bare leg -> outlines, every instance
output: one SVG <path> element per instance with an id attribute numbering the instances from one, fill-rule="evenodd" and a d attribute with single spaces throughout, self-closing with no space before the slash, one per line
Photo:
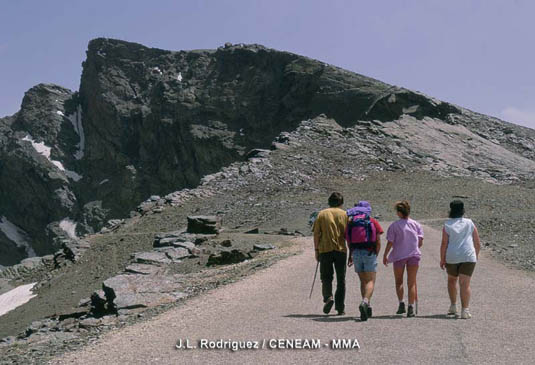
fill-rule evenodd
<path id="1" fill-rule="evenodd" d="M 415 303 L 416 297 L 416 279 L 418 268 L 418 266 L 407 266 L 407 277 L 409 297 L 409 305 L 413 305 Z"/>
<path id="2" fill-rule="evenodd" d="M 373 294 L 374 289 L 374 285 L 376 274 L 375 272 L 360 272 L 362 273 L 358 273 L 360 279 L 361 285 L 361 290 L 362 298 L 366 298 L 370 300 Z"/>
<path id="3" fill-rule="evenodd" d="M 455 276 L 448 275 L 448 292 L 450 299 L 451 305 L 456 304 L 457 300 L 457 284 L 458 278 L 459 277 Z"/>
<path id="4" fill-rule="evenodd" d="M 398 268 L 394 267 L 395 284 L 396 290 L 397 295 L 400 302 L 403 301 L 404 297 L 403 278 L 405 268 L 404 266 Z"/>
<path id="5" fill-rule="evenodd" d="M 366 283 L 362 276 L 363 273 L 359 272 L 358 274 L 360 281 L 360 289 L 361 297 L 364 298 L 365 296 Z"/>
<path id="6" fill-rule="evenodd" d="M 471 294 L 470 281 L 471 277 L 466 275 L 460 274 L 459 276 L 460 290 L 461 302 L 462 308 L 468 308 L 470 300 Z"/>

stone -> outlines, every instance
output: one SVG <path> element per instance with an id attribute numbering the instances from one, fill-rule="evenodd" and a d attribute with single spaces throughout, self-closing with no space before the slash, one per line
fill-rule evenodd
<path id="1" fill-rule="evenodd" d="M 254 250 L 260 251 L 271 250 L 276 248 L 276 246 L 269 244 L 255 244 L 253 247 Z"/>
<path id="2" fill-rule="evenodd" d="M 190 251 L 186 248 L 180 247 L 168 247 L 164 248 L 160 248 L 158 252 L 161 252 L 165 254 L 170 260 L 175 261 L 188 257 L 190 255 Z"/>
<path id="3" fill-rule="evenodd" d="M 101 322 L 99 319 L 95 318 L 88 318 L 81 320 L 78 324 L 80 328 L 89 329 L 94 328 L 100 326 Z"/>
<path id="4" fill-rule="evenodd" d="M 246 156 L 247 159 L 258 158 L 268 158 L 271 152 L 270 150 L 262 149 L 254 149 L 250 151 L 249 151 Z"/>
<path id="5" fill-rule="evenodd" d="M 232 244 L 231 240 L 227 240 L 229 239 L 225 240 L 224 240 L 219 243 L 221 246 L 226 247 L 231 247 L 232 245 Z"/>
<path id="6" fill-rule="evenodd" d="M 99 314 L 107 312 L 109 308 L 107 306 L 107 300 L 105 292 L 102 290 L 98 290 L 91 294 L 90 300 L 91 308 L 91 312 L 95 314 Z"/>
<path id="7" fill-rule="evenodd" d="M 171 263 L 171 261 L 165 252 L 152 251 L 148 252 L 142 252 L 133 254 L 133 258 L 137 263 L 146 264 L 154 264 L 158 265 L 167 264 Z"/>
<path id="8" fill-rule="evenodd" d="M 238 263 L 246 260 L 251 258 L 251 256 L 238 249 L 235 249 L 230 251 L 222 251 L 217 254 L 211 254 L 208 259 L 207 266 L 221 265 L 225 265 Z"/>
<path id="9" fill-rule="evenodd" d="M 187 241 L 183 242 L 177 241 L 179 242 L 175 242 L 171 245 L 173 245 L 173 247 L 180 247 L 185 248 L 191 251 L 192 250 L 196 248 L 196 246 L 193 242 L 189 242 Z"/>
<path id="10" fill-rule="evenodd" d="M 255 229 L 252 229 L 243 233 L 247 234 L 259 234 L 259 229 L 257 228 L 253 228 Z"/>
<path id="11" fill-rule="evenodd" d="M 188 233 L 209 234 L 219 234 L 221 227 L 221 218 L 217 216 L 187 216 L 188 223 L 187 230 Z"/>
<path id="12" fill-rule="evenodd" d="M 182 291 L 182 285 L 178 279 L 173 276 L 146 275 L 121 274 L 104 281 L 103 288 L 109 306 L 112 306 L 115 310 L 134 309 L 138 308 L 151 307 L 175 301 L 186 296 Z"/>
<path id="13" fill-rule="evenodd" d="M 125 268 L 125 272 L 130 273 L 137 274 L 150 275 L 154 275 L 161 272 L 162 271 L 161 267 L 154 265 L 148 264 L 144 264 L 134 263 L 129 265 Z"/>

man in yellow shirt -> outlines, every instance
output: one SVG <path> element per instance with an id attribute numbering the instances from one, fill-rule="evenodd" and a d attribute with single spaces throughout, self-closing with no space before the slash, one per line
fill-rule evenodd
<path id="1" fill-rule="evenodd" d="M 322 210 L 318 215 L 313 227 L 314 235 L 315 258 L 320 264 L 320 275 L 322 283 L 322 292 L 324 304 L 323 312 L 328 315 L 334 303 L 338 315 L 344 315 L 346 261 L 347 251 L 345 240 L 345 232 L 348 219 L 345 210 L 341 209 L 343 205 L 343 196 L 339 193 L 335 192 L 328 198 L 329 208 Z M 336 272 L 337 284 L 336 292 L 333 301 L 332 286 L 334 271 Z"/>

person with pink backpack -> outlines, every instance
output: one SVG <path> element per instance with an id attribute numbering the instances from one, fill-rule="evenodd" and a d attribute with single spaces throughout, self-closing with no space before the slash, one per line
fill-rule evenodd
<path id="1" fill-rule="evenodd" d="M 381 245 L 380 236 L 384 231 L 378 221 L 371 216 L 372 209 L 368 201 L 360 201 L 356 206 L 346 211 L 348 218 L 348 223 L 345 235 L 350 254 L 348 260 L 348 266 L 354 265 L 355 272 L 359 275 L 362 300 L 359 306 L 360 317 L 361 321 L 365 321 L 372 316 L 372 308 L 370 302 L 374 289 L 376 277 L 377 263 L 377 256 L 380 250 Z"/>

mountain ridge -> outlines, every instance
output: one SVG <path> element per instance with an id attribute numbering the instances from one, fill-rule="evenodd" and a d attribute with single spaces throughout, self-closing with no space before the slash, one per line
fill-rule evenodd
<path id="1" fill-rule="evenodd" d="M 258 45 L 228 44 L 215 50 L 169 51 L 151 48 L 135 43 L 98 37 L 89 42 L 79 90 L 74 92 L 53 84 L 39 84 L 26 92 L 20 111 L 10 117 L 0 118 L 0 215 L 27 234 L 32 249 L 40 256 L 53 253 L 65 243 L 100 230 L 109 219 L 144 214 L 135 207 L 151 195 L 164 195 L 178 189 L 196 187 L 203 177 L 244 158 L 247 151 L 256 148 L 270 148 L 272 141 L 282 132 L 295 130 L 300 122 L 324 114 L 344 127 L 375 121 L 380 124 L 409 119 L 414 133 L 418 133 L 418 123 L 431 118 L 449 125 L 461 125 L 479 138 L 529 160 L 535 160 L 535 131 L 472 112 L 466 109 L 296 54 L 278 51 Z M 1 265 L 18 263 L 27 254 L 2 232 L 0 236 Z M 485 166 L 475 166 L 475 173 L 486 179 Z M 497 169 L 497 180 L 512 181 Z M 397 125 L 398 144 L 404 140 Z"/>

